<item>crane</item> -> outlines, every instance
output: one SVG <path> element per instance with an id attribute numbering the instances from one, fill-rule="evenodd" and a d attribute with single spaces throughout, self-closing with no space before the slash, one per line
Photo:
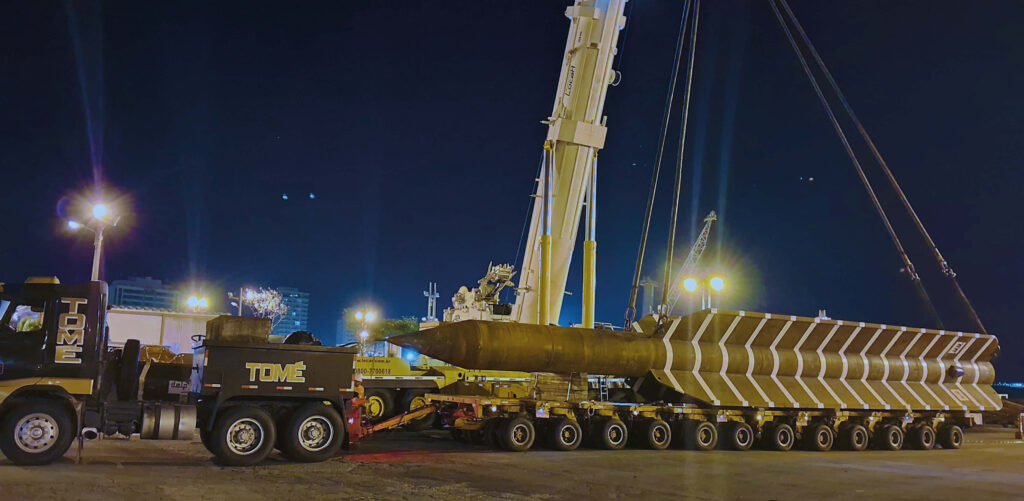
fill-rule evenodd
<path id="1" fill-rule="evenodd" d="M 713 209 L 704 220 L 704 226 L 693 244 L 685 261 L 677 273 L 676 278 L 673 284 L 679 284 L 687 275 L 692 274 L 701 258 L 706 247 L 712 225 L 717 219 L 717 214 Z M 661 313 L 667 314 L 672 311 L 680 298 L 681 288 L 677 287 L 672 287 L 669 294 L 667 304 L 662 306 L 663 311 Z"/>
<path id="2" fill-rule="evenodd" d="M 604 146 L 607 120 L 603 113 L 608 87 L 616 83 L 619 76 L 612 64 L 616 54 L 619 33 L 625 26 L 624 8 L 628 0 L 576 0 L 564 13 L 571 20 L 552 112 L 544 122 L 548 127 L 544 148 L 544 162 L 535 189 L 530 222 L 515 299 L 510 312 L 496 306 L 496 298 L 472 304 L 465 302 L 467 289 L 460 297 L 464 300 L 445 311 L 445 320 L 463 319 L 502 320 L 546 324 L 558 322 L 572 255 L 574 251 L 584 206 L 587 210 L 584 249 L 583 325 L 593 327 L 596 248 L 596 220 L 597 152 Z M 501 277 L 500 282 L 509 279 L 509 275 Z"/>

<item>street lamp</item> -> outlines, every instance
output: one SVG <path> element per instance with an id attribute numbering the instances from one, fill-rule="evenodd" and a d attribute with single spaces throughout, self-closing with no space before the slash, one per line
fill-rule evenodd
<path id="1" fill-rule="evenodd" d="M 369 337 L 368 325 L 374 322 L 377 314 L 371 310 L 357 310 L 354 314 L 355 319 L 359 322 L 359 334 L 358 345 L 360 355 L 365 355 L 367 342 Z"/>
<path id="2" fill-rule="evenodd" d="M 70 217 L 67 221 L 67 228 L 72 231 L 77 231 L 84 228 L 94 233 L 94 251 L 91 275 L 91 281 L 99 281 L 100 259 L 102 251 L 103 235 L 104 229 L 110 226 L 116 226 L 120 219 L 119 215 L 113 213 L 108 205 L 102 202 L 98 202 L 91 205 L 89 212 L 90 217 L 84 223 Z"/>
<path id="3" fill-rule="evenodd" d="M 186 300 L 186 305 L 194 312 L 207 311 L 209 304 L 208 298 L 203 296 L 194 295 L 190 295 Z"/>
<path id="4" fill-rule="evenodd" d="M 699 291 L 701 295 L 701 309 L 710 309 L 712 306 L 712 292 L 722 292 L 725 288 L 725 280 L 720 276 L 713 276 L 704 278 L 688 277 L 684 279 L 681 285 L 684 290 L 689 293 L 694 293 Z"/>

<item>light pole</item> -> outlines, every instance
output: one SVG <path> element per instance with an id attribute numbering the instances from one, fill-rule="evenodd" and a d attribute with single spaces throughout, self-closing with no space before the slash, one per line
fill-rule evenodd
<path id="1" fill-rule="evenodd" d="M 365 355 L 367 342 L 369 337 L 368 325 L 373 323 L 376 317 L 376 313 L 371 310 L 357 310 L 354 315 L 356 320 L 359 322 L 358 342 L 359 352 L 360 355 Z"/>
<path id="2" fill-rule="evenodd" d="M 234 297 L 232 292 L 228 292 L 228 298 L 235 300 L 230 303 L 238 307 L 237 316 L 243 316 L 244 302 L 252 302 L 255 297 L 255 294 L 251 288 L 241 287 L 237 298 Z"/>
<path id="3" fill-rule="evenodd" d="M 701 293 L 701 309 L 708 309 L 712 308 L 712 292 L 721 292 L 725 287 L 724 279 L 720 276 L 713 276 L 705 278 L 688 277 L 683 280 L 681 285 L 684 290 L 689 293 Z"/>
<path id="4" fill-rule="evenodd" d="M 91 217 L 87 219 L 86 223 L 82 223 L 74 219 L 67 219 L 67 226 L 69 230 L 74 231 L 84 228 L 94 233 L 94 251 L 91 274 L 91 281 L 99 281 L 100 263 L 102 249 L 104 229 L 109 226 L 116 226 L 120 219 L 119 215 L 112 214 L 109 208 L 105 203 L 100 202 L 92 205 L 90 212 Z"/>

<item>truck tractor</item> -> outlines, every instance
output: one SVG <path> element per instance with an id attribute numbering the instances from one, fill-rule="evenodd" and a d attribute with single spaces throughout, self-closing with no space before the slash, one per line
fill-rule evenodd
<path id="1" fill-rule="evenodd" d="M 56 278 L 31 278 L 23 284 L 0 284 L 0 451 L 17 465 L 47 464 L 63 456 L 75 439 L 139 434 L 142 439 L 191 439 L 198 428 L 203 445 L 224 465 L 252 465 L 265 459 L 276 447 L 289 459 L 305 462 L 323 461 L 333 456 L 359 433 L 358 409 L 353 403 L 358 393 L 353 378 L 354 349 L 269 342 L 269 319 L 222 316 L 208 322 L 206 337 L 197 338 L 191 368 L 160 370 L 151 362 L 140 368 L 140 343 L 131 339 L 120 349 L 109 349 L 106 322 L 108 284 L 98 281 L 63 286 Z"/>

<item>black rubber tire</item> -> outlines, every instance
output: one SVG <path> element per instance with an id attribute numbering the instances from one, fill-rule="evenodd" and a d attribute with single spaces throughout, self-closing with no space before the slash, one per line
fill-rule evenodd
<path id="1" fill-rule="evenodd" d="M 118 399 L 123 401 L 138 400 L 140 355 L 141 353 L 141 345 L 139 340 L 135 339 L 128 339 L 122 349 L 119 371 L 117 377 L 117 393 Z"/>
<path id="2" fill-rule="evenodd" d="M 497 418 L 487 419 L 481 431 L 483 441 L 483 444 L 491 448 L 495 448 L 496 449 L 502 447 L 499 439 L 497 435 L 497 426 L 501 420 Z"/>
<path id="3" fill-rule="evenodd" d="M 929 450 L 933 449 L 936 443 L 936 434 L 934 429 L 928 424 L 921 424 L 910 429 L 906 436 L 907 441 L 914 449 L 921 450 Z"/>
<path id="4" fill-rule="evenodd" d="M 628 444 L 629 435 L 627 426 L 619 418 L 605 418 L 594 423 L 593 433 L 594 437 L 594 442 L 596 446 L 607 450 L 619 450 L 624 448 Z"/>
<path id="5" fill-rule="evenodd" d="M 571 451 L 577 449 L 583 441 L 583 432 L 581 427 L 575 420 L 563 417 L 554 422 L 554 424 L 548 427 L 546 435 L 551 448 L 560 451 Z"/>
<path id="6" fill-rule="evenodd" d="M 755 441 L 755 435 L 750 425 L 745 422 L 737 421 L 726 423 L 722 428 L 721 441 L 730 449 L 738 451 L 745 451 L 750 449 L 753 445 Z"/>
<path id="7" fill-rule="evenodd" d="M 836 438 L 832 428 L 825 424 L 815 424 L 805 428 L 803 432 L 803 445 L 806 450 L 824 452 L 831 450 L 835 444 Z"/>
<path id="8" fill-rule="evenodd" d="M 884 425 L 877 431 L 875 436 L 876 442 L 875 444 L 878 449 L 895 451 L 902 448 L 904 441 L 904 433 L 902 429 L 895 425 L 890 424 Z"/>
<path id="9" fill-rule="evenodd" d="M 775 423 L 767 428 L 765 437 L 767 447 L 771 450 L 783 452 L 791 450 L 795 443 L 796 439 L 794 430 L 788 423 Z"/>
<path id="10" fill-rule="evenodd" d="M 427 403 L 423 400 L 423 396 L 429 392 L 428 390 L 407 390 L 402 399 L 401 412 L 410 412 Z M 438 414 L 434 412 L 420 419 L 411 422 L 405 425 L 406 430 L 418 432 L 432 428 L 438 419 Z"/>
<path id="11" fill-rule="evenodd" d="M 869 444 L 869 438 L 867 430 L 863 425 L 857 424 L 849 424 L 841 428 L 837 442 L 841 449 L 851 451 L 862 451 L 866 450 Z"/>
<path id="12" fill-rule="evenodd" d="M 18 465 L 41 465 L 48 464 L 61 457 L 67 452 L 77 434 L 74 428 L 75 417 L 67 406 L 58 401 L 44 398 L 33 398 L 17 403 L 4 414 L 0 427 L 0 449 L 7 458 Z M 39 426 L 32 426 L 32 430 L 38 430 L 41 434 L 40 439 L 47 435 L 47 440 L 36 447 L 29 443 L 23 443 L 17 437 L 18 423 L 31 415 L 39 415 L 22 426 L 35 422 Z M 21 448 L 20 443 L 31 450 Z"/>
<path id="13" fill-rule="evenodd" d="M 321 403 L 312 403 L 303 405 L 291 412 L 284 425 L 279 431 L 278 436 L 282 453 L 291 460 L 301 462 L 321 462 L 336 456 L 342 445 L 345 433 L 343 419 L 335 408 Z M 305 444 L 302 438 L 315 439 L 319 436 L 323 438 L 314 443 Z"/>
<path id="14" fill-rule="evenodd" d="M 265 410 L 254 406 L 242 405 L 227 408 L 216 420 L 211 431 L 210 442 L 212 452 L 220 463 L 229 466 L 249 466 L 263 461 L 273 450 L 276 438 L 276 429 L 273 419 Z M 251 451 L 239 452 L 239 448 L 228 444 L 229 435 L 233 434 L 231 428 L 237 424 L 249 426 L 253 433 L 252 441 L 257 442 Z"/>
<path id="15" fill-rule="evenodd" d="M 366 390 L 364 397 L 366 403 L 364 404 L 365 414 L 371 422 L 379 422 L 395 415 L 395 404 L 393 392 L 388 389 L 377 388 Z M 372 405 L 376 405 L 379 403 L 381 407 L 380 413 L 376 415 L 371 415 L 369 411 Z"/>
<path id="16" fill-rule="evenodd" d="M 644 436 L 645 440 L 643 445 L 647 448 L 653 450 L 664 450 L 668 448 L 672 441 L 672 431 L 668 424 L 664 421 L 660 419 L 652 419 L 646 421 L 643 426 Z"/>
<path id="17" fill-rule="evenodd" d="M 510 419 L 506 422 L 500 431 L 502 435 L 502 441 L 505 449 L 514 452 L 523 452 L 529 450 L 532 446 L 535 440 L 536 434 L 532 423 L 524 417 L 519 416 Z"/>
<path id="18" fill-rule="evenodd" d="M 683 425 L 684 433 L 684 445 L 686 449 L 693 450 L 706 451 L 714 449 L 717 445 L 718 439 L 717 427 L 713 423 L 706 421 L 686 420 Z"/>
<path id="19" fill-rule="evenodd" d="M 964 440 L 963 430 L 959 426 L 950 424 L 944 426 L 939 429 L 937 434 L 938 442 L 942 447 L 944 449 L 959 449 L 962 447 Z"/>
<path id="20" fill-rule="evenodd" d="M 460 442 L 464 442 L 464 430 L 452 426 L 449 430 L 450 435 L 453 440 Z"/>
<path id="21" fill-rule="evenodd" d="M 204 427 L 199 427 L 199 434 L 200 440 L 203 445 L 209 452 L 213 453 L 210 437 L 212 432 L 208 430 Z"/>

